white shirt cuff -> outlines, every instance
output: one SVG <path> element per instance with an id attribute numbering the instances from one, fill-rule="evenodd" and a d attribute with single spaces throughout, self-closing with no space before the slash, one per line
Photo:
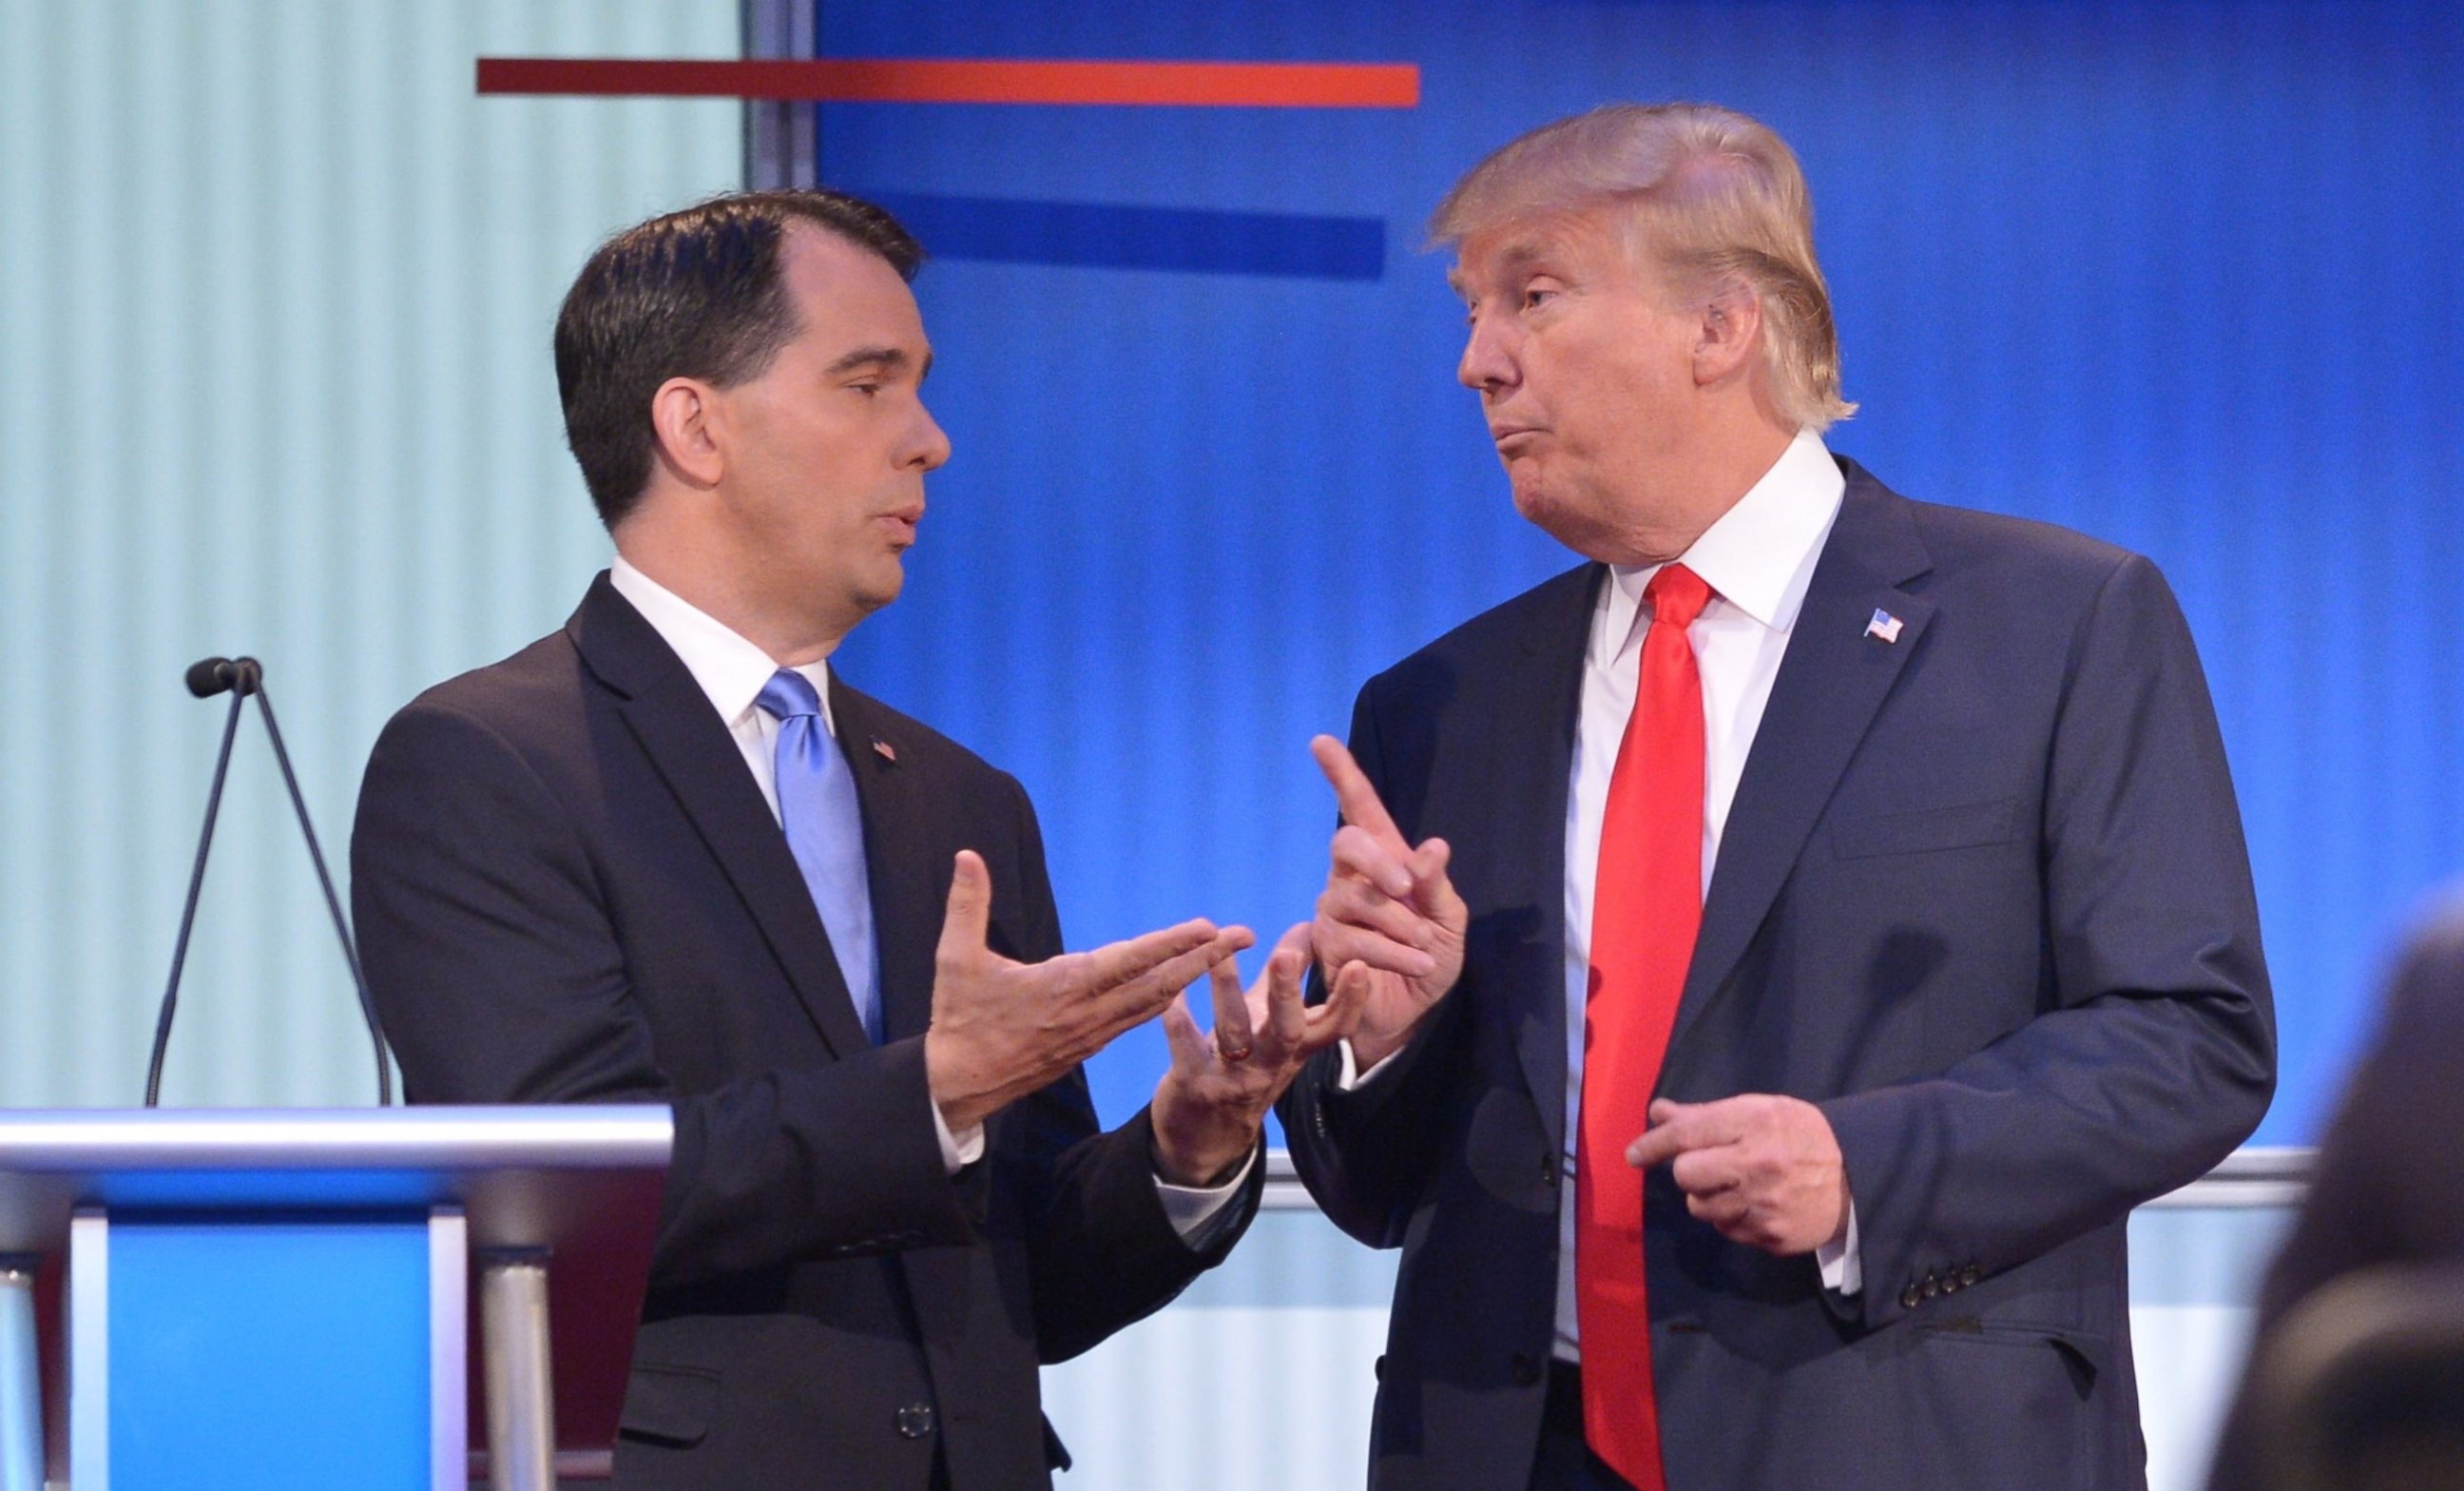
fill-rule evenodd
<path id="1" fill-rule="evenodd" d="M 1393 1058 L 1392 1053 L 1363 1072 L 1358 1066 L 1352 1041 L 1348 1037 L 1339 1041 L 1340 1068 L 1335 1090 L 1349 1092 L 1375 1078 L 1379 1072 L 1390 1069 Z"/>
<path id="2" fill-rule="evenodd" d="M 962 1135 L 954 1135 L 937 1104 L 929 1102 L 946 1172 L 954 1177 L 966 1167 L 982 1158 L 985 1150 L 985 1128 L 979 1124 L 972 1126 Z"/>
<path id="3" fill-rule="evenodd" d="M 1255 1147 L 1230 1180 L 1217 1187 L 1183 1187 L 1156 1178 L 1157 1194 L 1169 1221 L 1189 1248 L 1201 1252 L 1239 1213 L 1226 1205 L 1240 1191 L 1259 1158 Z"/>
<path id="4" fill-rule="evenodd" d="M 1824 1288 L 1852 1297 L 1860 1292 L 1862 1280 L 1858 1221 L 1852 1198 L 1845 1233 L 1837 1244 L 1826 1243 L 1816 1249 L 1815 1256 Z"/>

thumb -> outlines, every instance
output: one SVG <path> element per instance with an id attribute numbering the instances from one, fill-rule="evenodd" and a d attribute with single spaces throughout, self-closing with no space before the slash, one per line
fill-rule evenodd
<path id="1" fill-rule="evenodd" d="M 937 955 L 943 958 L 959 957 L 981 952 L 986 945 L 992 891 L 988 869 L 979 856 L 970 849 L 957 853 Z"/>
<path id="2" fill-rule="evenodd" d="M 1628 1164 L 1645 1169 L 1668 1163 L 1699 1143 L 1692 1124 L 1682 1124 L 1680 1121 L 1690 1117 L 1703 1105 L 1680 1103 L 1664 1098 L 1654 1100 L 1646 1111 L 1648 1128 L 1629 1144 L 1625 1156 Z"/>
<path id="3" fill-rule="evenodd" d="M 1426 915 L 1450 929 L 1461 930 L 1467 921 L 1466 906 L 1455 890 L 1447 872 L 1451 857 L 1450 847 L 1442 838 L 1430 838 L 1411 854 L 1408 863 L 1414 885 L 1414 899 Z"/>

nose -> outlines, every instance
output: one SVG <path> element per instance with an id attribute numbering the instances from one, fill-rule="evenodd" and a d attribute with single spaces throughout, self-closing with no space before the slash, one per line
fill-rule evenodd
<path id="1" fill-rule="evenodd" d="M 920 472 L 930 472 L 945 464 L 952 453 L 951 443 L 942 429 L 919 401 L 916 407 L 918 417 L 917 428 L 902 464 L 912 466 Z"/>
<path id="2" fill-rule="evenodd" d="M 1518 371 L 1509 345 L 1510 332 L 1499 317 L 1474 319 L 1458 367 L 1458 379 L 1463 386 L 1485 394 L 1512 386 Z"/>

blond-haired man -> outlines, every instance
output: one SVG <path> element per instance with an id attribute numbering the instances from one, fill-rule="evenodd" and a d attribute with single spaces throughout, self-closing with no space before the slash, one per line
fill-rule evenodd
<path id="1" fill-rule="evenodd" d="M 1478 394 L 1519 512 L 1588 561 L 1432 643 L 1363 687 L 1349 746 L 1316 743 L 1344 811 L 1315 931 L 1321 975 L 1370 990 L 1353 1039 L 1315 1059 L 1283 1110 L 1300 1170 L 1331 1217 L 1368 1243 L 1404 1248 L 1373 1433 L 1371 1484 L 1381 1488 L 2124 1487 L 2145 1480 L 2129 1346 L 2123 1220 L 2132 1205 L 2196 1176 L 2252 1131 L 2274 1085 L 2273 1012 L 2237 811 L 2196 655 L 2171 593 L 2147 561 L 2055 527 L 1906 501 L 1825 448 L 1822 431 L 1849 412 L 1799 165 L 1768 127 L 1715 106 L 1607 107 L 1525 135 L 1472 170 L 1435 214 L 1470 322 L 1459 375 Z"/>

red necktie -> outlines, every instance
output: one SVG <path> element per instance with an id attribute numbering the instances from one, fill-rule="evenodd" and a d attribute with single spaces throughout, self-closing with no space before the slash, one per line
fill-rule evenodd
<path id="1" fill-rule="evenodd" d="M 1709 587 L 1686 567 L 1671 563 L 1655 574 L 1644 593 L 1653 612 L 1639 660 L 1635 702 L 1613 770 L 1602 825 L 1594 906 L 1576 1159 L 1576 1293 L 1586 1438 L 1595 1452 L 1639 1491 L 1664 1491 L 1643 1261 L 1641 1174 L 1624 1162 L 1624 1147 L 1642 1132 L 1685 980 L 1701 919 L 1705 779 L 1705 719 L 1700 675 L 1686 630 L 1711 597 Z"/>

